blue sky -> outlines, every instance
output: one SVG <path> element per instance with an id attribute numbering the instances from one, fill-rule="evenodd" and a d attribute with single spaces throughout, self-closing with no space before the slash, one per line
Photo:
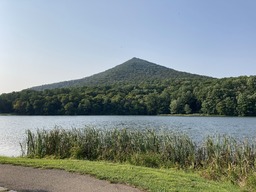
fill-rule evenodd
<path id="1" fill-rule="evenodd" d="M 33 86 L 85 77 L 108 69 L 124 62 L 132 57 L 136 57 L 178 70 L 221 78 L 225 77 L 245 75 L 256 75 L 256 0 L 250 0 L 128 0 L 64 0 L 0 0 L 0 93 L 21 90 Z"/>

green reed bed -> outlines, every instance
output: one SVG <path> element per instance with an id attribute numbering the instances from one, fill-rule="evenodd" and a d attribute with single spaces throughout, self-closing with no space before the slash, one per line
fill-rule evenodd
<path id="1" fill-rule="evenodd" d="M 160 132 L 153 130 L 113 129 L 109 130 L 102 130 L 88 127 L 83 129 L 73 129 L 69 130 L 58 128 L 49 131 L 39 130 L 35 133 L 27 130 L 26 144 L 21 146 L 25 156 L 36 158 L 54 157 L 63 159 L 68 158 L 94 160 L 99 160 L 130 163 L 130 164 L 157 168 L 162 167 L 175 167 L 187 169 L 199 170 L 204 177 L 212 179 L 222 179 L 228 178 L 234 183 L 242 185 L 247 181 L 254 181 L 252 177 L 255 170 L 256 149 L 254 144 L 247 141 L 239 142 L 232 138 L 227 136 L 223 136 L 207 137 L 200 145 L 193 142 L 191 138 L 184 134 L 165 131 L 166 132 Z"/>

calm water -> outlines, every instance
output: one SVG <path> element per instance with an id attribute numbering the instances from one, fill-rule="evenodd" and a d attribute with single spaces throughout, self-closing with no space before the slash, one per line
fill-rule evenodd
<path id="1" fill-rule="evenodd" d="M 248 138 L 252 139 L 256 138 L 256 118 L 226 117 L 184 117 L 162 116 L 0 116 L 0 155 L 9 156 L 16 156 L 21 155 L 19 143 L 24 141 L 25 131 L 28 129 L 36 131 L 38 129 L 51 129 L 56 126 L 60 126 L 67 129 L 76 128 L 82 128 L 86 126 L 92 126 L 96 128 L 102 128 L 106 129 L 113 128 L 132 128 L 141 129 L 145 128 L 162 129 L 168 129 L 180 132 L 184 132 L 194 139 L 196 140 L 200 140 L 209 135 L 218 134 L 226 134 L 234 137 L 240 139 Z"/>

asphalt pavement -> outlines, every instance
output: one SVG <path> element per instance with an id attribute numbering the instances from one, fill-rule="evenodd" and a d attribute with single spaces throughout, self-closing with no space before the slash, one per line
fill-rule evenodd
<path id="1" fill-rule="evenodd" d="M 121 184 L 113 184 L 107 181 L 97 179 L 92 177 L 88 175 L 79 175 L 81 174 L 67 172 L 63 170 L 47 169 L 39 169 L 35 168 L 0 164 L 0 187 L 19 192 L 142 192 L 142 191 L 133 187 Z"/>

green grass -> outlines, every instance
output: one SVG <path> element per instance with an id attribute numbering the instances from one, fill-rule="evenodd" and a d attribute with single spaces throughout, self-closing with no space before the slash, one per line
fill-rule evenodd
<path id="1" fill-rule="evenodd" d="M 137 187 L 137 188 L 142 189 L 153 192 L 184 192 L 182 191 L 197 192 L 203 191 L 212 192 L 223 192 L 227 192 L 231 191 L 233 192 L 240 191 L 240 188 L 237 186 L 227 182 L 220 182 L 212 181 L 202 178 L 199 174 L 191 172 L 187 172 L 183 170 L 171 169 L 159 169 L 136 166 L 126 164 L 112 163 L 101 161 L 75 160 L 67 160 L 45 159 L 14 158 L 4 157 L 0 157 L 0 163 L 34 167 L 38 168 L 55 169 L 61 169 L 72 172 L 76 172 L 82 174 L 89 174 L 94 176 L 97 178 L 107 180 L 114 183 L 122 183 Z"/>
<path id="2" fill-rule="evenodd" d="M 53 157 L 57 159 L 65 159 L 69 158 L 78 159 L 100 161 L 108 161 L 122 163 L 128 163 L 134 165 L 155 168 L 178 168 L 194 170 L 200 170 L 205 178 L 216 180 L 228 180 L 238 185 L 243 185 L 247 182 L 247 178 L 251 176 L 256 170 L 256 148 L 254 142 L 250 142 L 246 141 L 242 142 L 237 141 L 233 138 L 226 136 L 216 136 L 207 138 L 199 144 L 195 143 L 190 137 L 184 134 L 167 131 L 159 131 L 147 129 L 143 130 L 123 129 L 117 129 L 101 130 L 87 127 L 84 129 L 76 129 L 68 130 L 57 128 L 47 131 L 43 130 L 39 130 L 35 133 L 28 130 L 26 142 L 23 146 L 23 150 L 24 156 L 35 158 L 42 158 Z"/>

